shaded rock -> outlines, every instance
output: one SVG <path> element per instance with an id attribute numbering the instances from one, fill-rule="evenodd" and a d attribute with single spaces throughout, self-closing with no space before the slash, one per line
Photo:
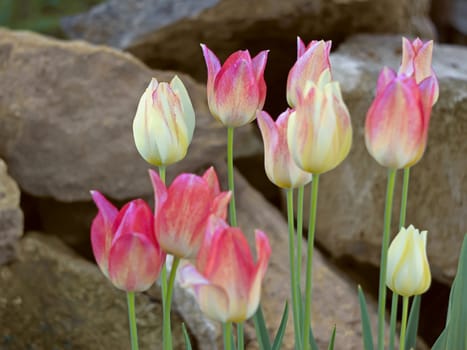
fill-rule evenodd
<path id="1" fill-rule="evenodd" d="M 354 131 L 354 141 L 349 157 L 336 169 L 323 175 L 320 182 L 320 198 L 318 206 L 317 241 L 334 257 L 341 258 L 348 256 L 361 262 L 379 265 L 386 183 L 386 171 L 368 153 L 364 144 L 364 125 L 366 113 L 373 97 L 379 71 L 386 65 L 397 69 L 400 63 L 401 47 L 401 37 L 381 36 L 357 36 L 343 45 L 331 56 L 335 79 L 341 82 L 344 98 L 350 110 Z M 467 69 L 460 62 L 467 61 L 467 49 L 448 45 L 435 45 L 433 63 L 440 85 L 440 97 L 432 112 L 427 149 L 421 161 L 412 168 L 408 200 L 407 223 L 428 231 L 428 254 L 433 277 L 446 283 L 451 281 L 456 270 L 459 251 L 463 236 L 467 230 L 467 141 Z M 397 230 L 402 177 L 400 173 L 395 193 L 392 229 L 393 236 Z"/>
<path id="2" fill-rule="evenodd" d="M 132 56 L 104 47 L 94 46 L 81 42 L 65 42 L 51 39 L 32 33 L 0 30 L 0 73 L 2 77 L 0 84 L 0 154 L 9 164 L 10 172 L 23 190 L 34 196 L 49 197 L 65 202 L 89 200 L 89 189 L 98 189 L 110 197 L 121 200 L 141 196 L 149 196 L 152 191 L 147 173 L 149 166 L 137 153 L 132 134 L 132 122 L 140 96 L 153 75 L 162 81 L 169 81 L 175 73 L 150 70 Z M 197 116 L 197 124 L 193 141 L 186 159 L 169 168 L 174 173 L 192 170 L 225 154 L 226 130 L 210 116 L 206 101 L 205 88 L 188 77 L 181 75 L 191 96 Z M 249 135 L 251 128 L 243 128 L 238 133 L 244 147 L 236 154 L 255 152 L 254 142 Z"/>
<path id="3" fill-rule="evenodd" d="M 54 348 L 67 349 L 130 349 L 129 338 L 127 309 L 125 293 L 114 288 L 96 266 L 76 256 L 57 239 L 33 233 L 22 239 L 18 262 L 0 268 L 0 349 L 50 349 Z M 162 348 L 161 331 L 162 317 L 161 304 L 142 293 L 136 295 L 136 306 L 139 341 L 141 348 Z M 184 349 L 180 317 L 173 314 L 174 349 Z"/>
<path id="4" fill-rule="evenodd" d="M 0 265 L 10 261 L 16 257 L 16 248 L 17 242 L 23 233 L 23 213 L 19 206 L 20 200 L 20 192 L 16 183 L 7 173 L 7 168 L 5 162 L 0 158 Z"/>

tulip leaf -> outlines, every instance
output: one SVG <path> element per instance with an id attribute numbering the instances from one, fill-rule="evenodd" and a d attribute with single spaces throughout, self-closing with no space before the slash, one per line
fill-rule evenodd
<path id="1" fill-rule="evenodd" d="M 184 337 L 185 345 L 185 349 L 188 350 L 192 350 L 192 346 L 190 340 L 186 327 L 184 323 L 182 323 L 182 329 Z"/>
<path id="2" fill-rule="evenodd" d="M 329 342 L 328 349 L 329 350 L 334 350 L 334 346 L 336 333 L 336 325 L 334 325 Z"/>
<path id="3" fill-rule="evenodd" d="M 405 348 L 408 349 L 416 348 L 416 344 L 418 329 L 419 319 L 421 300 L 421 295 L 416 295 L 412 302 L 410 313 L 407 325 Z"/>
<path id="4" fill-rule="evenodd" d="M 269 335 L 267 330 L 265 321 L 264 316 L 262 310 L 261 303 L 253 317 L 253 319 L 256 331 L 257 339 L 259 346 L 260 350 L 269 350 L 271 349 L 271 345 Z"/>
<path id="5" fill-rule="evenodd" d="M 467 275 L 467 235 L 465 235 L 460 255 L 456 276 L 452 285 L 449 300 L 448 310 L 445 328 L 431 350 L 460 349 L 467 349 Z"/>
<path id="6" fill-rule="evenodd" d="M 361 286 L 358 286 L 358 293 L 360 305 L 362 325 L 362 329 L 364 346 L 364 350 L 374 350 L 373 338 L 370 323 L 366 300 Z"/>
<path id="7" fill-rule="evenodd" d="M 275 336 L 272 348 L 274 350 L 279 350 L 281 347 L 288 319 L 288 305 L 287 301 L 286 301 L 283 313 L 279 327 Z"/>
<path id="8" fill-rule="evenodd" d="M 312 328 L 310 328 L 310 337 L 309 335 L 311 349 L 314 350 L 319 350 L 319 348 L 318 346 L 312 330 Z"/>

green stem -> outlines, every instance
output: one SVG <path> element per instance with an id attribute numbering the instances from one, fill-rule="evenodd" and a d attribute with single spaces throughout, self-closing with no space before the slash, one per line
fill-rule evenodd
<path id="1" fill-rule="evenodd" d="M 403 183 L 402 192 L 401 203 L 400 214 L 399 229 L 405 226 L 406 216 L 407 201 L 408 197 L 408 192 L 410 173 L 410 168 L 405 168 L 403 174 Z"/>
<path id="2" fill-rule="evenodd" d="M 166 302 L 165 312 L 163 315 L 163 327 L 164 333 L 163 340 L 164 350 L 171 350 L 172 348 L 171 320 L 170 316 L 171 312 L 171 303 L 173 292 L 173 288 L 177 269 L 180 262 L 180 258 L 174 256 L 169 278 L 167 289 L 167 293 L 165 298 Z"/>
<path id="3" fill-rule="evenodd" d="M 231 193 L 231 199 L 229 205 L 229 213 L 230 223 L 232 227 L 237 226 L 236 209 L 235 201 L 234 180 L 233 156 L 233 149 L 234 127 L 228 127 L 227 153 L 228 173 L 228 186 Z"/>
<path id="4" fill-rule="evenodd" d="M 242 321 L 241 323 L 237 323 L 237 350 L 243 350 L 244 348 L 244 325 Z"/>
<path id="5" fill-rule="evenodd" d="M 294 331 L 295 339 L 295 346 L 297 349 L 301 349 L 301 334 L 300 327 L 301 327 L 299 314 L 301 302 L 300 301 L 300 293 L 298 287 L 296 272 L 295 259 L 295 243 L 294 245 L 295 238 L 294 225 L 293 202 L 293 189 L 287 189 L 287 216 L 288 220 L 289 242 L 289 253 L 290 275 L 290 280 L 292 300 L 293 310 Z"/>
<path id="6" fill-rule="evenodd" d="M 317 204 L 318 196 L 319 174 L 313 174 L 313 177 L 311 189 L 311 196 L 309 220 L 308 234 L 307 251 L 306 279 L 305 290 L 305 305 L 304 328 L 302 329 L 303 335 L 303 349 L 307 350 L 310 349 L 310 341 L 309 337 L 311 324 L 311 312 L 312 290 L 312 265 L 316 220 Z"/>
<path id="7" fill-rule="evenodd" d="M 397 318 L 398 302 L 398 294 L 393 292 L 392 295 L 391 315 L 390 318 L 390 331 L 389 346 L 389 350 L 394 350 L 395 337 L 396 325 Z"/>
<path id="8" fill-rule="evenodd" d="M 296 274 L 299 292 L 301 296 L 301 276 L 302 254 L 303 228 L 303 213 L 304 191 L 304 186 L 301 186 L 298 191 L 297 210 L 297 240 L 296 253 L 297 251 L 296 260 Z"/>
<path id="9" fill-rule="evenodd" d="M 384 226 L 382 242 L 379 285 L 378 306 L 378 350 L 384 350 L 384 340 L 385 318 L 386 292 L 386 283 L 385 285 L 387 269 L 387 253 L 389 245 L 391 222 L 391 218 L 393 198 L 396 174 L 396 169 L 389 169 L 388 174 L 385 208 L 384 219 Z"/>
<path id="10" fill-rule="evenodd" d="M 233 350 L 231 345 L 232 345 L 231 339 L 232 337 L 232 323 L 230 322 L 228 322 L 224 324 L 223 330 L 224 350 Z"/>
<path id="11" fill-rule="evenodd" d="M 131 340 L 131 350 L 138 350 L 138 344 L 137 327 L 136 323 L 135 302 L 135 293 L 133 292 L 127 292 L 128 315 L 129 317 L 130 334 Z"/>
<path id="12" fill-rule="evenodd" d="M 401 328 L 400 343 L 400 350 L 404 350 L 405 348 L 406 327 L 407 325 L 408 307 L 409 297 L 407 296 L 403 296 L 403 301 L 402 320 Z"/>

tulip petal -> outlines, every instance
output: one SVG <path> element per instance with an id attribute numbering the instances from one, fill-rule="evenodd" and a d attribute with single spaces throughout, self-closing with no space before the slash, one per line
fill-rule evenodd
<path id="1" fill-rule="evenodd" d="M 388 67 L 384 67 L 380 73 L 378 77 L 376 92 L 376 94 L 379 94 L 383 92 L 389 83 L 393 81 L 396 77 L 396 75 L 397 75 L 395 71 Z"/>
<path id="2" fill-rule="evenodd" d="M 118 288 L 127 291 L 144 291 L 150 288 L 156 280 L 158 276 L 162 265 L 161 253 L 149 239 L 143 234 L 134 232 L 121 235 L 113 244 L 109 256 L 109 277 L 113 284 Z"/>
<path id="3" fill-rule="evenodd" d="M 166 202 L 168 194 L 167 193 L 167 189 L 165 185 L 162 181 L 157 173 L 153 170 L 149 170 L 149 173 L 154 192 L 155 213 L 157 214 L 161 209 L 165 202 Z"/>
<path id="4" fill-rule="evenodd" d="M 112 241 L 116 241 L 119 237 L 128 233 L 137 232 L 146 235 L 149 240 L 156 244 L 155 238 L 153 234 L 154 230 L 154 217 L 151 209 L 147 203 L 141 199 L 136 199 L 126 204 L 120 211 L 114 221 L 114 227 L 115 235 Z"/>
<path id="5" fill-rule="evenodd" d="M 227 192 L 223 192 L 216 196 L 213 200 L 211 211 L 212 214 L 220 218 L 225 220 L 227 216 L 227 211 L 231 197 L 232 192 L 228 191 Z"/>
<path id="6" fill-rule="evenodd" d="M 267 60 L 269 51 L 265 50 L 257 54 L 252 60 L 253 69 L 255 73 L 259 91 L 259 99 L 258 108 L 260 111 L 263 107 L 265 102 L 267 89 L 266 84 L 264 78 L 264 73 Z"/>
<path id="7" fill-rule="evenodd" d="M 220 61 L 217 57 L 205 44 L 201 44 L 201 49 L 202 47 L 203 54 L 207 68 L 208 74 L 208 90 L 212 89 L 215 77 L 219 71 L 221 67 Z"/>
<path id="8" fill-rule="evenodd" d="M 220 187 L 217 175 L 215 171 L 214 167 L 210 166 L 205 172 L 202 177 L 208 184 L 209 188 L 210 188 L 213 195 L 214 196 L 218 195 L 220 192 Z"/>
<path id="9" fill-rule="evenodd" d="M 186 88 L 183 83 L 176 74 L 169 85 L 178 96 L 180 100 L 182 106 L 183 112 L 182 114 L 184 118 L 187 127 L 188 135 L 188 143 L 192 143 L 191 142 L 195 127 L 195 113 L 190 97 Z"/>

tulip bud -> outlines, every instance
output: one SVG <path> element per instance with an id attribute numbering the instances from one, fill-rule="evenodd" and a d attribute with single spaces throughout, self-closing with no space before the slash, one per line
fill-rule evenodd
<path id="1" fill-rule="evenodd" d="M 324 70 L 317 83 L 309 81 L 305 88 L 303 97 L 299 98 L 295 111 L 289 117 L 287 136 L 288 146 L 294 160 L 298 167 L 309 173 L 318 174 L 326 172 L 334 168 L 342 162 L 349 152 L 352 140 L 352 130 L 349 112 L 343 100 L 338 82 L 331 81 L 329 70 Z"/>
<path id="2" fill-rule="evenodd" d="M 318 41 L 314 40 L 309 43 L 307 47 L 299 37 L 297 37 L 297 61 L 291 69 L 288 76 L 287 85 L 287 100 L 289 105 L 293 108 L 298 104 L 298 95 L 303 95 L 307 82 L 310 81 L 317 83 L 322 72 L 331 68 L 329 58 L 332 42 L 322 40 Z"/>
<path id="3" fill-rule="evenodd" d="M 217 175 L 211 166 L 202 177 L 192 174 L 182 174 L 176 177 L 168 189 L 156 173 L 150 169 L 150 175 L 155 194 L 155 230 L 157 238 L 162 248 L 168 253 L 178 257 L 188 259 L 196 257 L 200 246 L 204 238 L 207 223 L 209 218 L 212 214 L 221 218 L 225 218 L 227 214 L 227 208 L 230 198 L 230 192 L 220 192 Z"/>
<path id="4" fill-rule="evenodd" d="M 412 166 L 420 160 L 425 150 L 428 132 L 428 128 L 435 90 L 435 78 L 431 77 L 425 78 L 419 86 L 414 78 L 403 75 L 396 76 L 395 72 L 385 67 L 379 77 L 377 87 L 376 96 L 366 116 L 365 135 L 366 146 L 369 152 L 381 165 L 393 169 L 398 169 Z"/>
<path id="5" fill-rule="evenodd" d="M 264 71 L 267 59 L 268 51 L 261 51 L 257 56 L 252 59 L 248 50 L 244 51 L 238 51 L 229 56 L 222 67 L 216 55 L 206 46 L 206 45 L 201 44 L 208 71 L 207 90 L 208 104 L 212 115 L 225 126 L 230 127 L 237 127 L 245 125 L 253 121 L 256 116 L 256 111 L 263 108 L 266 96 L 266 85 L 264 79 Z"/>
<path id="6" fill-rule="evenodd" d="M 402 228 L 390 245 L 388 252 L 388 260 L 386 280 L 386 284 L 393 292 L 406 297 L 424 293 L 429 287 L 431 283 L 431 275 L 426 252 L 426 239 L 427 231 L 420 232 L 411 225 L 407 228 Z"/>
<path id="7" fill-rule="evenodd" d="M 275 123 L 266 111 L 257 111 L 257 121 L 262 134 L 264 145 L 264 161 L 266 174 L 271 182 L 280 187 L 288 189 L 295 188 L 306 184 L 310 182 L 312 178 L 311 174 L 304 171 L 297 167 L 291 156 L 287 143 L 287 124 L 292 110 L 288 109 L 281 114 Z"/>
<path id="8" fill-rule="evenodd" d="M 149 163 L 156 166 L 166 166 L 176 162 L 184 158 L 186 154 L 193 135 L 195 124 L 195 113 L 190 98 L 186 89 L 181 80 L 176 75 L 169 84 L 164 82 L 159 83 L 154 77 L 148 87 L 142 96 L 139 102 L 133 124 L 133 131 L 136 147 L 141 156 Z"/>
<path id="9" fill-rule="evenodd" d="M 403 37 L 403 43 L 402 62 L 398 72 L 399 74 L 403 74 L 414 77 L 418 85 L 425 79 L 429 77 L 434 77 L 434 93 L 432 103 L 436 103 L 439 93 L 438 81 L 432 68 L 432 62 L 433 40 L 424 43 L 418 38 L 410 42 L 407 38 Z"/>
<path id="10" fill-rule="evenodd" d="M 148 205 L 141 199 L 134 200 L 128 203 L 119 211 L 101 194 L 95 190 L 91 192 L 94 201 L 99 209 L 98 213 L 91 226 L 91 240 L 94 256 L 102 272 L 117 288 L 127 291 L 145 291 L 151 287 L 158 277 L 162 266 L 165 260 L 165 255 L 161 250 L 154 233 L 154 218 Z"/>
<path id="11" fill-rule="evenodd" d="M 264 277 L 271 252 L 268 237 L 261 231 L 255 230 L 256 240 L 257 262 L 255 263 L 247 241 L 239 228 L 230 227 L 221 219 L 212 217 L 208 226 L 205 238 L 199 252 L 196 262 L 196 267 L 190 264 L 185 265 L 180 271 L 180 277 L 182 284 L 193 288 L 198 302 L 202 311 L 209 317 L 215 320 L 223 322 L 243 322 L 254 314 L 259 304 L 261 291 L 261 283 Z"/>

